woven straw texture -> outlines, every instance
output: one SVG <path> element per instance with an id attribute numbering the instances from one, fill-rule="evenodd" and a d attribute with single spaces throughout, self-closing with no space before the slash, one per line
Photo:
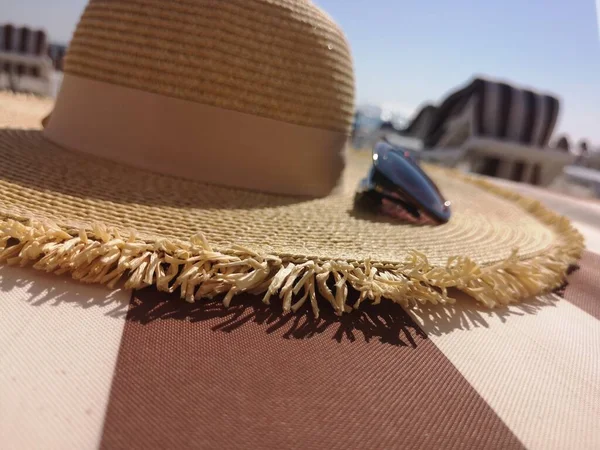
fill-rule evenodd
<path id="1" fill-rule="evenodd" d="M 66 58 L 65 71 L 72 74 L 165 95 L 306 126 L 348 132 L 352 118 L 354 97 L 353 65 L 348 45 L 342 32 L 331 19 L 308 0 L 181 0 L 165 2 L 160 0 L 92 0 L 86 9 L 77 28 Z"/>
<path id="2" fill-rule="evenodd" d="M 410 249 L 422 251 L 434 265 L 444 264 L 449 255 L 467 254 L 479 264 L 489 264 L 506 259 L 515 247 L 524 258 L 545 252 L 555 244 L 557 238 L 552 230 L 511 202 L 441 173 L 432 174 L 445 196 L 453 202 L 453 219 L 445 226 L 423 226 L 403 225 L 354 212 L 353 194 L 361 177 L 365 177 L 370 161 L 367 154 L 351 157 L 341 192 L 328 198 L 306 201 L 248 191 L 210 186 L 195 182 L 153 174 L 64 150 L 48 142 L 36 131 L 1 131 L 0 185 L 3 193 L 0 208 L 18 218 L 39 216 L 68 224 L 89 224 L 99 222 L 124 229 L 134 229 L 145 239 L 168 238 L 186 240 L 201 232 L 218 251 L 226 251 L 236 244 L 258 252 L 303 259 L 310 259 L 387 262 L 402 262 Z"/>
<path id="3" fill-rule="evenodd" d="M 5 221 L 0 241 L 6 248 L 0 260 L 24 264 L 38 261 L 37 268 L 62 273 L 75 271 L 84 264 L 78 277 L 91 282 L 113 282 L 136 267 L 140 273 L 129 279 L 129 286 L 137 288 L 156 283 L 164 276 L 164 290 L 173 290 L 182 283 L 168 284 L 176 277 L 190 277 L 185 267 L 202 259 L 203 276 L 186 295 L 188 300 L 220 292 L 235 293 L 247 290 L 275 294 L 288 288 L 288 310 L 292 296 L 308 285 L 313 278 L 339 312 L 347 310 L 347 283 L 374 301 L 387 297 L 404 304 L 412 300 L 446 301 L 448 287 L 458 287 L 489 306 L 517 300 L 559 286 L 569 265 L 577 259 L 583 247 L 582 239 L 567 220 L 544 209 L 539 203 L 509 193 L 482 182 L 439 169 L 431 170 L 431 174 L 453 206 L 453 219 L 445 226 L 418 226 L 400 224 L 356 212 L 353 208 L 353 192 L 371 162 L 365 154 L 352 153 L 341 191 L 332 197 L 315 200 L 302 200 L 219 187 L 148 173 L 60 148 L 46 141 L 35 128 L 48 109 L 48 102 L 26 97 L 0 96 L 0 218 Z M 83 248 L 92 249 L 99 244 L 88 239 L 104 241 L 104 250 L 95 250 L 94 257 L 76 258 Z M 34 218 L 36 223 L 54 223 L 54 229 L 39 225 L 15 226 L 11 219 L 23 224 Z M 342 291 L 332 294 L 326 284 L 331 277 Z M 131 251 L 126 241 L 140 243 L 126 260 L 124 250 Z M 155 273 L 161 262 L 171 266 L 163 272 Z M 9 246 L 10 239 L 21 241 L 20 246 Z"/>

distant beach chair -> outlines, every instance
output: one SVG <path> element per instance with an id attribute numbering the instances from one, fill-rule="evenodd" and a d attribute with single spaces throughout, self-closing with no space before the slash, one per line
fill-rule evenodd
<path id="1" fill-rule="evenodd" d="M 28 27 L 17 27 L 11 24 L 0 26 L 0 88 L 29 92 L 45 95 L 49 95 L 53 66 L 52 61 L 48 54 L 47 34 L 41 30 L 33 30 Z"/>
<path id="2" fill-rule="evenodd" d="M 556 125 L 560 107 L 559 100 L 554 96 L 516 87 L 508 84 L 478 77 L 466 85 L 450 93 L 435 110 L 424 128 L 417 127 L 417 121 L 423 121 L 422 110 L 401 134 L 412 136 L 418 128 L 423 142 L 423 160 L 429 160 L 452 166 L 456 165 L 461 161 L 467 161 L 471 172 L 539 185 L 548 185 L 566 166 L 574 161 L 575 155 L 548 148 L 548 143 Z"/>
<path id="3" fill-rule="evenodd" d="M 59 44 L 50 43 L 48 47 L 48 51 L 47 53 L 50 58 L 52 62 L 53 67 L 55 71 L 62 72 L 64 71 L 64 60 L 67 50 L 67 46 Z"/>
<path id="4" fill-rule="evenodd" d="M 569 139 L 565 136 L 560 136 L 560 138 L 558 138 L 553 146 L 556 149 L 565 152 L 570 152 L 571 150 L 571 145 Z"/>
<path id="5" fill-rule="evenodd" d="M 582 185 L 588 186 L 593 192 L 596 197 L 600 198 L 600 171 L 591 168 L 573 165 L 565 167 L 564 174 L 569 181 Z"/>
<path id="6" fill-rule="evenodd" d="M 586 166 L 590 168 L 595 170 L 600 171 L 600 152 L 595 152 L 589 154 L 586 161 Z"/>
<path id="7" fill-rule="evenodd" d="M 423 140 L 425 139 L 438 112 L 439 108 L 431 104 L 427 104 L 419 110 L 416 116 L 412 119 L 404 130 L 402 130 L 402 135 L 409 136 Z"/>

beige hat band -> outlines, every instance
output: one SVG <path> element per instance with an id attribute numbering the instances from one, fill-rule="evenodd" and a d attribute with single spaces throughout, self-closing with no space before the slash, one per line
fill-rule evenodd
<path id="1" fill-rule="evenodd" d="M 343 133 L 293 124 L 89 79 L 65 73 L 61 91 L 44 134 L 46 138 L 64 147 L 155 172 L 218 185 L 289 195 L 325 196 L 337 185 L 344 167 L 344 149 L 347 136 Z"/>

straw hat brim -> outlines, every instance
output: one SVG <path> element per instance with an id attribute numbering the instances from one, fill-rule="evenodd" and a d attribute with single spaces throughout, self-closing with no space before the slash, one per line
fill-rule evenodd
<path id="1" fill-rule="evenodd" d="M 414 302 L 453 302 L 449 289 L 458 288 L 489 307 L 521 300 L 554 289 L 562 283 L 569 266 L 579 258 L 583 248 L 582 237 L 566 219 L 549 211 L 539 203 L 475 178 L 439 168 L 427 169 L 453 207 L 453 218 L 443 226 L 418 226 L 400 223 L 357 211 L 353 205 L 354 190 L 367 171 L 371 160 L 363 153 L 351 152 L 342 187 L 334 194 L 324 199 L 308 200 L 226 188 L 155 174 L 58 147 L 44 138 L 38 125 L 52 103 L 30 97 L 2 95 L 3 108 L 0 112 L 0 261 L 26 265 L 50 272 L 67 273 L 82 281 L 112 285 L 124 279 L 126 287 L 137 289 L 152 285 L 163 291 L 179 291 L 187 301 L 225 293 L 226 304 L 239 292 L 262 293 L 266 303 L 279 296 L 286 310 L 296 309 L 309 301 L 318 314 L 317 291 L 341 314 L 367 300 L 379 302 L 383 297 L 407 306 Z M 348 288 L 360 292 L 351 302 Z"/>

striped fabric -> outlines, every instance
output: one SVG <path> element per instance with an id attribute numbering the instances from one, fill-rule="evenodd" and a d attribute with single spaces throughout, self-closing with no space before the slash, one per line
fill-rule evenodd
<path id="1" fill-rule="evenodd" d="M 36 77 L 40 77 L 41 73 L 39 64 L 28 64 L 27 61 L 3 61 L 1 57 L 1 53 L 9 53 L 33 57 L 42 57 L 47 55 L 48 49 L 48 45 L 46 33 L 41 30 L 33 30 L 28 27 L 17 27 L 11 24 L 0 26 L 0 70 L 9 73 L 15 73 L 20 76 L 25 75 Z"/>
<path id="2" fill-rule="evenodd" d="M 443 146 L 450 140 L 450 136 L 459 133 L 459 128 L 468 127 L 462 141 L 471 136 L 496 138 L 512 142 L 539 147 L 547 146 L 558 118 L 560 105 L 559 100 L 553 95 L 545 94 L 482 78 L 476 78 L 466 86 L 449 94 L 439 107 L 424 138 L 425 147 Z"/>
<path id="3" fill-rule="evenodd" d="M 186 304 L 152 290 L 107 292 L 104 288 L 14 267 L 0 267 L 0 434 L 3 448 L 28 449 L 246 448 L 383 449 L 597 449 L 600 445 L 600 348 L 599 255 L 589 251 L 560 292 L 506 308 L 484 311 L 465 301 L 454 307 L 430 306 L 426 310 L 407 312 L 391 302 L 339 318 L 328 311 L 316 321 L 308 310 L 286 316 L 250 296 L 240 296 L 229 310 L 218 301 Z M 564 197 L 530 187 L 517 186 L 571 217 L 586 237 L 590 250 L 600 251 L 600 228 L 596 219 L 600 205 Z"/>
<path id="4" fill-rule="evenodd" d="M 422 139 L 424 148 L 454 148 L 462 146 L 469 138 L 491 138 L 504 142 L 542 148 L 547 147 L 557 122 L 561 103 L 555 96 L 517 87 L 506 83 L 482 78 L 476 78 L 467 85 L 450 93 L 433 113 L 429 106 L 420 111 L 415 118 L 402 133 Z M 515 162 L 510 172 L 510 179 L 517 181 L 525 181 L 537 185 L 541 180 L 540 165 L 534 165 L 530 171 L 525 170 L 525 162 Z M 499 158 L 485 157 L 472 168 L 473 172 L 497 177 L 501 163 Z M 426 122 L 427 127 L 423 130 L 424 116 L 430 116 Z"/>
<path id="5" fill-rule="evenodd" d="M 40 56 L 45 54 L 47 50 L 47 41 L 45 31 L 33 30 L 27 27 L 16 27 L 10 24 L 0 26 L 0 50 L 5 51 L 19 52 L 20 53 Z"/>

